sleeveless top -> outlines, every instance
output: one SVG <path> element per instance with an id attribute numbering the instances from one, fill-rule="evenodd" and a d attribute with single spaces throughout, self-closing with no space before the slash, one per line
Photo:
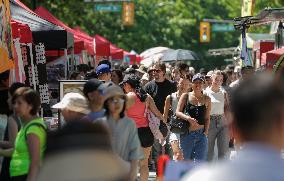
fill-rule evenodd
<path id="1" fill-rule="evenodd" d="M 172 99 L 171 105 L 173 113 L 174 114 L 175 114 L 177 107 L 178 101 L 179 101 L 177 97 L 177 93 L 175 93 L 177 92 L 173 93 L 170 95 Z"/>
<path id="2" fill-rule="evenodd" d="M 192 104 L 188 101 L 187 105 L 185 109 L 186 113 L 191 117 L 196 119 L 197 120 L 199 125 L 205 125 L 205 121 L 206 111 L 207 108 L 206 108 L 205 104 L 200 106 L 194 105 Z M 187 99 L 189 99 L 188 96 Z"/>
<path id="3" fill-rule="evenodd" d="M 220 115 L 224 114 L 225 95 L 225 90 L 221 89 L 217 92 L 212 91 L 210 88 L 206 88 L 206 90 L 204 92 L 206 95 L 210 97 L 211 101 L 211 110 L 210 115 Z"/>
<path id="4" fill-rule="evenodd" d="M 127 113 L 126 113 L 129 118 L 133 119 L 136 124 L 137 129 L 138 128 L 143 127 L 148 127 L 149 125 L 147 118 L 146 119 L 145 114 L 146 105 L 145 103 L 140 101 L 140 100 L 135 93 L 131 93 L 134 94 L 135 94 L 135 102 L 129 109 L 128 107 Z"/>

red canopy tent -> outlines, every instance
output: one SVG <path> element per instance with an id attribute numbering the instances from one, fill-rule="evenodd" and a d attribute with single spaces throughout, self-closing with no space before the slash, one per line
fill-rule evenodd
<path id="1" fill-rule="evenodd" d="M 268 68 L 266 69 L 272 70 L 273 68 L 273 67 L 278 60 L 284 53 L 284 47 L 282 47 L 282 48 L 270 51 L 262 54 L 261 65 L 264 65 Z"/>
<path id="2" fill-rule="evenodd" d="M 96 51 L 96 56 L 110 56 L 110 45 L 109 41 L 108 41 L 104 38 L 101 36 L 96 34 L 94 37 L 95 41 Z"/>
<path id="3" fill-rule="evenodd" d="M 38 7 L 35 11 L 35 13 L 39 15 L 41 17 L 53 23 L 62 27 L 66 30 L 74 35 L 75 42 L 74 45 L 74 53 L 79 53 L 83 50 L 86 49 L 89 54 L 94 55 L 94 48 L 93 41 L 83 36 L 82 36 L 74 30 L 66 25 L 51 14 L 49 11 L 42 7 Z M 54 50 L 52 53 L 48 52 L 49 55 L 54 54 Z M 56 50 L 55 53 L 58 53 Z M 63 54 L 61 51 L 60 54 Z"/>
<path id="4" fill-rule="evenodd" d="M 137 63 L 136 60 L 136 54 L 132 54 L 126 51 L 124 51 L 124 57 L 128 57 L 124 59 L 128 60 L 129 58 L 129 62 L 131 65 Z"/>
<path id="5" fill-rule="evenodd" d="M 15 38 L 20 38 L 20 43 L 32 43 L 32 31 L 31 31 L 29 26 L 18 22 L 13 20 L 11 20 L 12 33 L 12 37 Z"/>

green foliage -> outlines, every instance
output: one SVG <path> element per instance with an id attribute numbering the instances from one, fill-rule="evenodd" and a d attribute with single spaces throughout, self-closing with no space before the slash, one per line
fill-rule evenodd
<path id="1" fill-rule="evenodd" d="M 121 13 L 99 12 L 94 12 L 94 3 L 86 3 L 82 0 L 60 0 L 62 1 L 47 0 L 43 1 L 38 1 L 38 6 L 43 6 L 47 9 L 59 19 L 71 27 L 78 26 L 91 35 L 99 34 L 105 37 L 118 46 L 124 49 L 129 50 L 133 49 L 139 53 L 146 49 L 157 46 L 164 46 L 176 49 L 180 48 L 193 50 L 198 53 L 203 60 L 192 63 L 199 68 L 202 66 L 210 68 L 220 67 L 225 64 L 224 57 L 210 57 L 206 56 L 208 49 L 224 48 L 238 46 L 240 33 L 239 31 L 229 32 L 211 32 L 211 43 L 199 43 L 199 24 L 204 18 L 213 19 L 232 19 L 241 15 L 241 0 L 234 1 L 230 0 L 138 0 L 134 0 L 135 4 L 135 25 L 128 27 L 122 26 Z M 279 7 L 283 6 L 282 0 L 256 0 L 255 10 L 255 14 L 267 6 L 274 7 Z M 267 31 L 267 27 L 260 29 L 251 29 L 252 32 L 262 32 Z M 31 7 L 31 0 L 23 0 L 24 3 Z"/>

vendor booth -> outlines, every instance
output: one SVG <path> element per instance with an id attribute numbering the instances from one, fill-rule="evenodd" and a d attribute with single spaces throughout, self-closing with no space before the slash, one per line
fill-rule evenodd
<path id="1" fill-rule="evenodd" d="M 272 70 L 274 66 L 281 56 L 284 55 L 284 47 L 282 47 L 282 48 L 270 51 L 263 54 L 262 55 L 262 59 L 261 64 L 265 66 L 268 70 Z"/>

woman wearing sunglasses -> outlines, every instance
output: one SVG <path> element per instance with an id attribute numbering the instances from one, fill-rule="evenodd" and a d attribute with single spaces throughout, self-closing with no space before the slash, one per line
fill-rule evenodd
<path id="1" fill-rule="evenodd" d="M 128 180 L 132 181 L 136 180 L 137 173 L 138 161 L 139 160 L 143 159 L 143 153 L 141 149 L 140 142 L 138 137 L 137 130 L 135 124 L 132 120 L 125 116 L 126 97 L 122 89 L 118 86 L 113 83 L 106 83 L 102 85 L 104 87 L 103 94 L 105 98 L 104 107 L 106 111 L 106 119 L 104 120 L 107 124 L 107 127 L 109 127 L 111 135 L 113 151 L 121 157 L 122 159 L 130 164 L 130 168 Z"/>

